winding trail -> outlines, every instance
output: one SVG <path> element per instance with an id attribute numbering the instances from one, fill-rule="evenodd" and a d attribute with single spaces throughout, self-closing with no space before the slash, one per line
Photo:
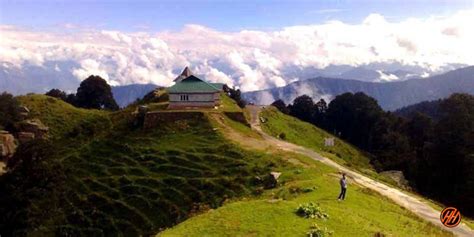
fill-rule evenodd
<path id="1" fill-rule="evenodd" d="M 305 155 L 313 159 L 335 168 L 345 173 L 355 182 L 363 186 L 371 189 L 390 199 L 399 205 L 411 211 L 420 217 L 440 227 L 453 233 L 457 236 L 474 237 L 474 232 L 468 226 L 462 223 L 456 227 L 452 228 L 445 227 L 439 220 L 440 211 L 436 210 L 418 198 L 403 192 L 395 188 L 391 187 L 353 171 L 323 156 L 312 150 L 290 143 L 277 139 L 265 133 L 261 128 L 259 118 L 259 114 L 262 108 L 261 106 L 247 106 L 251 115 L 251 126 L 255 131 L 259 133 L 266 142 L 280 148 L 280 149 Z"/>

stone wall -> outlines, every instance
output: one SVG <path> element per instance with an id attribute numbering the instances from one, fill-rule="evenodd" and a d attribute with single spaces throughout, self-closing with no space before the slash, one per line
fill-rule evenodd
<path id="1" fill-rule="evenodd" d="M 199 102 L 185 101 L 179 102 L 170 102 L 168 108 L 169 109 L 177 109 L 196 108 L 212 108 L 217 105 L 217 104 L 212 101 L 210 102 Z"/>
<path id="2" fill-rule="evenodd" d="M 157 111 L 153 112 L 148 112 L 145 116 L 143 126 L 144 129 L 148 129 L 158 127 L 161 123 L 168 122 L 172 122 L 181 120 L 196 119 L 201 119 L 205 116 L 202 112 L 194 111 L 184 112 L 162 111 Z"/>
<path id="3" fill-rule="evenodd" d="M 243 112 L 224 112 L 225 115 L 232 120 L 239 122 L 245 125 L 246 126 L 250 127 L 250 125 L 247 120 Z"/>

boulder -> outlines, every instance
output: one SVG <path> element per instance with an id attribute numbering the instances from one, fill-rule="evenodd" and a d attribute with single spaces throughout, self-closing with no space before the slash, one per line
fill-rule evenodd
<path id="1" fill-rule="evenodd" d="M 281 175 L 281 173 L 279 172 L 270 172 L 270 173 L 264 180 L 264 188 L 267 189 L 271 189 L 277 187 L 278 183 L 278 179 Z"/>
<path id="2" fill-rule="evenodd" d="M 140 105 L 138 108 L 138 113 L 141 114 L 145 115 L 148 111 L 148 106 L 144 105 Z"/>
<path id="3" fill-rule="evenodd" d="M 21 106 L 19 109 L 19 114 L 20 112 L 21 119 L 25 119 L 28 118 L 29 114 L 30 114 L 30 110 L 26 107 L 25 106 Z"/>
<path id="4" fill-rule="evenodd" d="M 398 186 L 403 188 L 404 189 L 410 190 L 409 182 L 406 179 L 402 171 L 396 170 L 391 170 L 387 171 L 384 171 L 379 174 L 381 174 L 390 178 L 396 182 Z"/>
<path id="5" fill-rule="evenodd" d="M 26 106 L 22 106 L 19 108 L 19 112 L 22 113 L 29 113 L 30 111 Z"/>
<path id="6" fill-rule="evenodd" d="M 20 132 L 27 133 L 32 133 L 34 134 L 34 138 L 38 138 L 41 139 L 46 138 L 49 128 L 42 123 L 39 119 L 31 119 L 20 122 L 18 125 L 18 129 Z"/>
<path id="7" fill-rule="evenodd" d="M 16 145 L 15 141 L 14 136 L 6 131 L 2 131 L 4 130 L 0 131 L 0 158 L 10 158 L 15 152 L 17 146 Z"/>
<path id="8" fill-rule="evenodd" d="M 24 143 L 35 139 L 35 134 L 31 132 L 19 132 L 17 135 L 18 139 L 20 143 Z"/>

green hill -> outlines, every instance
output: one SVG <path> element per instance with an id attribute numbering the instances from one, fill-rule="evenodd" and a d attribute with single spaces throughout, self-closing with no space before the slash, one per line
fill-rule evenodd
<path id="1" fill-rule="evenodd" d="M 253 182 L 254 177 L 265 173 L 275 164 L 265 155 L 245 151 L 231 144 L 215 131 L 203 113 L 192 119 L 165 122 L 155 129 L 148 130 L 134 129 L 127 125 L 131 119 L 130 110 L 114 113 L 100 111 L 77 109 L 59 100 L 47 96 L 33 95 L 20 98 L 21 103 L 29 108 L 34 116 L 40 119 L 50 128 L 52 145 L 55 151 L 52 160 L 60 161 L 65 175 L 64 191 L 59 194 L 62 200 L 54 204 L 54 208 L 61 209 L 52 216 L 46 216 L 41 219 L 35 218 L 44 214 L 43 210 L 51 207 L 51 203 L 45 202 L 50 198 L 46 192 L 42 197 L 29 198 L 29 203 L 25 205 L 25 214 L 10 222 L 18 225 L 2 228 L 10 228 L 17 233 L 27 232 L 41 235 L 48 234 L 80 236 L 123 235 L 145 235 L 156 233 L 160 228 L 169 227 L 187 218 L 190 213 L 198 211 L 200 206 L 214 208 L 218 207 L 228 198 L 251 195 L 255 189 Z M 30 190 L 17 190 L 10 195 L 19 195 Z"/>
<path id="2" fill-rule="evenodd" d="M 280 161 L 283 165 L 271 169 L 282 173 L 279 188 L 264 191 L 260 196 L 234 199 L 219 208 L 191 218 L 172 228 L 159 233 L 158 236 L 291 236 L 305 236 L 314 224 L 318 225 L 321 230 L 333 231 L 334 236 L 452 236 L 452 235 L 423 220 L 384 197 L 368 189 L 361 187 L 356 184 L 350 184 L 347 200 L 340 202 L 336 200 L 339 190 L 339 175 L 338 171 L 323 164 L 303 156 L 267 148 L 263 148 L 276 160 Z M 329 218 L 325 219 L 309 219 L 298 216 L 296 212 L 298 206 L 310 202 L 317 204 L 324 213 L 328 214 Z M 232 129 L 236 132 L 240 132 L 242 137 L 232 136 L 240 144 L 246 144 L 240 140 L 252 140 L 258 143 L 258 136 L 253 135 L 250 129 L 239 128 L 231 121 L 226 121 L 227 125 L 221 128 L 224 134 L 234 133 L 226 130 Z M 285 119 L 289 118 L 277 113 L 279 123 L 283 126 L 304 126 L 308 129 L 317 130 L 320 136 L 325 135 L 323 131 L 313 127 L 307 127 L 306 123 L 295 121 L 290 125 L 285 123 L 281 116 Z M 266 116 L 268 122 L 277 117 L 269 116 L 273 109 L 265 110 L 262 116 Z M 337 141 L 354 153 L 359 151 L 344 143 Z M 361 155 L 358 159 L 368 159 Z M 368 165 L 364 169 L 371 169 Z"/>
<path id="3" fill-rule="evenodd" d="M 6 236 L 23 234 L 45 236 L 134 236 L 155 234 L 167 229 L 159 235 L 168 236 L 303 236 L 314 223 L 335 232 L 335 236 L 370 236 L 376 233 L 397 236 L 451 236 L 436 227 L 419 219 L 408 211 L 375 193 L 355 185 L 350 186 L 347 201 L 337 203 L 338 175 L 335 170 L 315 161 L 298 155 L 271 150 L 257 150 L 241 147 L 231 140 L 240 139 L 259 142 L 260 136 L 248 127 L 229 118 L 227 112 L 243 112 L 233 101 L 223 95 L 223 107 L 217 110 L 200 110 L 195 116 L 184 119 L 172 119 L 163 122 L 153 129 L 144 130 L 133 125 L 133 107 L 117 112 L 78 109 L 57 99 L 40 95 L 28 95 L 18 99 L 30 109 L 32 115 L 50 127 L 51 156 L 41 161 L 33 171 L 44 179 L 52 178 L 49 172 L 60 178 L 52 180 L 33 180 L 31 185 L 13 172 L 0 177 L 0 210 L 3 214 L 0 220 L 0 229 Z M 354 166 L 369 170 L 366 158 L 348 145 L 338 141 L 345 149 L 341 151 L 326 151 L 345 162 L 353 162 Z M 295 214 L 295 210 L 300 203 L 317 202 L 323 211 L 329 215 L 328 220 L 306 219 Z M 280 184 L 276 189 L 262 190 L 263 181 L 270 171 L 282 172 Z M 288 140 L 292 139 L 291 128 L 285 128 Z M 280 126 L 289 126 L 283 120 Z M 267 114 L 269 125 L 272 117 Z M 233 137 L 227 136 L 229 131 L 233 133 Z M 319 144 L 315 139 L 311 144 Z"/>
<path id="4" fill-rule="evenodd" d="M 191 218 L 180 224 L 159 234 L 160 237 L 177 236 L 305 236 L 313 224 L 317 224 L 320 228 L 334 232 L 334 236 L 453 236 L 431 224 L 422 220 L 407 210 L 372 191 L 350 183 L 347 200 L 341 202 L 337 201 L 338 189 L 338 177 L 336 171 L 320 163 L 303 157 L 290 154 L 279 154 L 287 160 L 298 161 L 299 165 L 288 165 L 278 170 L 282 173 L 282 186 L 276 189 L 266 191 L 259 197 L 237 200 L 230 202 L 219 208 Z M 310 202 L 319 205 L 322 211 L 328 215 L 327 219 L 315 219 L 299 217 L 296 213 L 297 206 Z"/>

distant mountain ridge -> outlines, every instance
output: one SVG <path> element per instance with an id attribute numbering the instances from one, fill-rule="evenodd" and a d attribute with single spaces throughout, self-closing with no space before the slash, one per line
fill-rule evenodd
<path id="1" fill-rule="evenodd" d="M 363 92 L 370 96 L 374 97 L 385 110 L 393 110 L 424 101 L 434 100 L 447 97 L 453 93 L 463 93 L 474 94 L 474 66 L 470 66 L 464 68 L 458 69 L 442 74 L 422 79 L 411 79 L 403 81 L 399 81 L 382 83 L 333 78 L 320 77 L 294 82 L 282 87 L 243 93 L 243 98 L 250 102 L 258 104 L 269 104 L 277 99 L 281 99 L 290 104 L 295 97 L 306 94 L 317 100 L 321 98 L 329 100 L 335 96 L 347 92 Z"/>
<path id="2" fill-rule="evenodd" d="M 129 84 L 131 85 L 117 86 L 112 87 L 112 91 L 114 98 L 119 106 L 121 107 L 125 107 L 131 103 L 133 103 L 135 100 L 143 98 L 146 94 L 152 91 L 158 87 L 157 85 L 151 84 Z"/>
<path id="3" fill-rule="evenodd" d="M 407 118 L 411 118 L 415 116 L 417 113 L 421 113 L 426 115 L 434 120 L 439 120 L 442 116 L 442 115 L 440 111 L 440 105 L 442 101 L 442 99 L 438 99 L 440 100 L 429 101 L 425 101 L 415 104 L 411 105 L 395 110 L 394 113 L 395 114 L 399 116 Z"/>

